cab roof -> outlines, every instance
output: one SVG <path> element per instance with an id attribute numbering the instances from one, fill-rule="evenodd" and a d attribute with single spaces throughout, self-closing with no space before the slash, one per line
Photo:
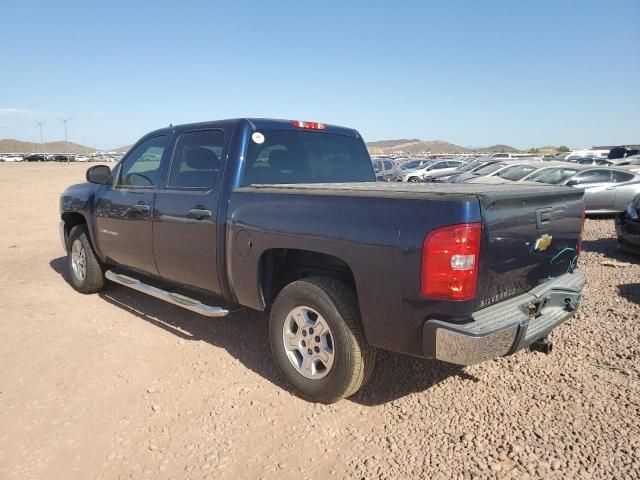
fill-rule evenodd
<path id="1" fill-rule="evenodd" d="M 176 125 L 172 125 L 155 131 L 148 134 L 166 133 L 174 130 L 181 131 L 193 129 L 211 128 L 230 127 L 243 122 L 247 124 L 253 131 L 262 130 L 293 130 L 310 131 L 348 136 L 359 138 L 359 133 L 354 129 L 328 124 L 321 122 L 324 127 L 321 130 L 302 128 L 293 124 L 299 120 L 272 119 L 264 118 L 235 118 L 233 119 L 228 119 L 193 123 Z M 312 122 L 308 120 L 301 120 L 305 122 Z"/>

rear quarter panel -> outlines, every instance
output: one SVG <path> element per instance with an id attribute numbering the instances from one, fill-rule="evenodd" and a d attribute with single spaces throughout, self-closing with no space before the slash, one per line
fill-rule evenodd
<path id="1" fill-rule="evenodd" d="M 260 310 L 268 308 L 262 297 L 258 269 L 262 254 L 271 248 L 292 248 L 328 254 L 340 258 L 351 268 L 355 280 L 365 334 L 371 345 L 391 350 L 419 355 L 421 351 L 421 329 L 424 319 L 433 316 L 440 318 L 460 318 L 472 314 L 474 302 L 445 302 L 420 298 L 420 274 L 423 242 L 427 233 L 440 226 L 458 223 L 480 221 L 479 203 L 475 197 L 466 197 L 467 201 L 453 200 L 427 200 L 327 195 L 264 193 L 239 189 L 231 193 L 227 221 L 226 256 L 230 286 L 238 303 Z M 252 241 L 248 253 L 238 247 L 238 236 Z"/>

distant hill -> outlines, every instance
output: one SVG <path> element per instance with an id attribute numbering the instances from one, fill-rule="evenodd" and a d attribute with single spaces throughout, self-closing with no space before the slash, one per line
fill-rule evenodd
<path id="1" fill-rule="evenodd" d="M 112 149 L 107 151 L 112 151 L 120 153 L 125 153 L 134 145 L 128 145 L 124 146 Z"/>
<path id="2" fill-rule="evenodd" d="M 416 143 L 421 141 L 418 139 L 400 139 L 396 140 L 388 140 L 369 142 L 368 141 L 367 146 L 376 148 L 380 148 L 395 147 L 399 145 Z"/>
<path id="3" fill-rule="evenodd" d="M 490 152 L 505 153 L 514 153 L 519 152 L 519 150 L 507 145 L 497 144 L 499 145 L 495 145 L 487 147 L 476 149 L 476 151 L 486 153 Z"/>
<path id="4" fill-rule="evenodd" d="M 507 145 L 496 145 L 483 148 L 471 149 L 459 146 L 442 140 L 422 141 L 418 139 L 399 139 L 397 140 L 386 140 L 366 143 L 371 154 L 390 154 L 396 152 L 403 152 L 409 154 L 415 154 L 425 152 L 429 152 L 434 154 L 449 153 L 490 152 L 504 152 L 508 153 L 520 151 Z"/>
<path id="5" fill-rule="evenodd" d="M 44 148 L 45 153 L 66 153 L 66 145 L 64 141 L 46 142 L 43 146 L 39 143 L 31 142 L 26 142 L 13 139 L 2 139 L 0 142 L 0 153 L 24 153 L 29 154 L 34 153 L 43 153 L 40 151 Z M 91 153 L 96 151 L 98 149 L 91 147 L 78 144 L 72 142 L 68 142 L 69 153 L 78 154 Z"/>

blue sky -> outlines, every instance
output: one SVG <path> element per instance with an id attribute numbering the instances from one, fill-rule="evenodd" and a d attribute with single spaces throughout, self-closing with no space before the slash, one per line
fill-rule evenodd
<path id="1" fill-rule="evenodd" d="M 62 125 L 55 116 L 77 117 L 69 123 L 70 140 L 106 149 L 130 143 L 148 131 L 169 124 L 243 116 L 260 116 L 321 121 L 357 128 L 367 140 L 401 138 L 442 139 L 466 146 L 484 146 L 500 142 L 522 147 L 556 144 L 575 146 L 640 142 L 640 0 L 576 1 L 334 1 L 217 2 L 213 1 L 110 1 L 106 2 L 2 0 L 0 38 L 0 138 L 40 139 L 35 120 L 44 120 L 45 141 L 63 139 Z"/>

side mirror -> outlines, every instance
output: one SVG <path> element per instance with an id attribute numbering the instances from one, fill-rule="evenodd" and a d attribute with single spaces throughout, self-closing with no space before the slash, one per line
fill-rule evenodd
<path id="1" fill-rule="evenodd" d="M 97 165 L 89 168 L 86 173 L 86 180 L 91 183 L 98 184 L 106 184 L 111 176 L 111 171 L 109 167 L 104 165 Z"/>
<path id="2" fill-rule="evenodd" d="M 566 183 L 566 186 L 575 186 L 579 184 L 579 181 L 575 179 L 571 180 Z"/>

